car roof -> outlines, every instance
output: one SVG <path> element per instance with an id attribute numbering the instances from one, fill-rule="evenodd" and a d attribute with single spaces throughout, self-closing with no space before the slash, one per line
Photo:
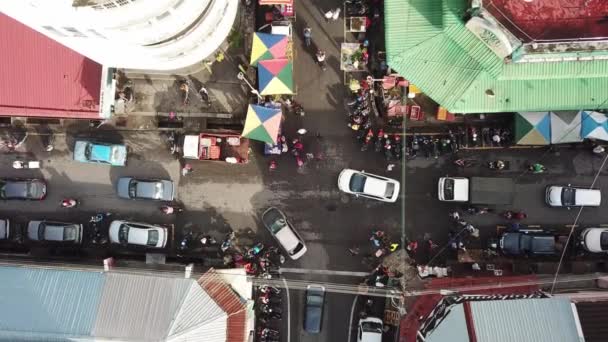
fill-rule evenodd
<path id="1" fill-rule="evenodd" d="M 578 206 L 583 206 L 587 205 L 592 206 L 596 206 L 600 205 L 601 201 L 601 190 L 596 189 L 575 188 L 575 204 Z"/>
<path id="2" fill-rule="evenodd" d="M 291 227 L 288 223 L 284 228 L 280 229 L 275 235 L 276 239 L 280 242 L 287 251 L 293 250 L 300 242 L 299 238 L 297 236 L 291 228 Z"/>
<path id="3" fill-rule="evenodd" d="M 378 197 L 382 198 L 386 197 L 386 193 L 387 181 L 379 179 L 369 175 L 370 174 L 364 174 L 367 178 L 363 189 L 364 193 L 372 195 Z"/>
<path id="4" fill-rule="evenodd" d="M 111 159 L 112 151 L 112 147 L 109 145 L 104 145 L 96 143 L 92 143 L 91 156 L 90 155 L 91 160 L 95 160 L 110 161 Z"/>

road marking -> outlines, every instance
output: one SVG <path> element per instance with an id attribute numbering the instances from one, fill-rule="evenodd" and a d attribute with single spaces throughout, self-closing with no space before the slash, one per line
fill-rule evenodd
<path id="1" fill-rule="evenodd" d="M 290 336 L 291 338 L 290 329 L 291 324 L 290 313 L 290 297 L 288 285 L 285 279 L 283 277 L 283 281 L 285 288 L 287 300 L 287 340 L 285 341 L 290 342 Z"/>
<path id="2" fill-rule="evenodd" d="M 369 275 L 371 273 L 367 272 L 341 271 L 333 270 L 317 270 L 311 269 L 289 268 L 280 268 L 278 273 L 289 273 L 310 274 L 333 275 L 343 276 L 364 277 Z"/>
<path id="3" fill-rule="evenodd" d="M 350 318 L 349 322 L 348 331 L 348 338 L 347 342 L 351 342 L 352 327 L 354 311 L 359 295 L 357 295 L 354 299 L 351 308 Z"/>

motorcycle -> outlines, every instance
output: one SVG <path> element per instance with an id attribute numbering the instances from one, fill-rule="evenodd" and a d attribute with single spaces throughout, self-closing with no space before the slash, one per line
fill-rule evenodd
<path id="1" fill-rule="evenodd" d="M 434 158 L 437 159 L 439 158 L 440 151 L 439 150 L 439 140 L 440 139 L 436 138 L 432 140 L 433 146 L 433 150 Z"/>
<path id="2" fill-rule="evenodd" d="M 75 199 L 73 199 L 69 198 L 71 199 L 66 199 L 62 200 L 61 205 L 61 207 L 66 208 L 74 208 L 78 205 L 78 201 Z"/>
<path id="3" fill-rule="evenodd" d="M 260 312 L 267 314 L 274 313 L 282 314 L 282 309 L 279 307 L 275 305 L 274 306 L 265 304 L 261 304 L 259 308 Z"/>
<path id="4" fill-rule="evenodd" d="M 396 160 L 401 160 L 403 151 L 403 147 L 400 136 L 399 135 L 395 135 L 394 140 L 395 140 L 394 144 L 393 153 Z"/>
<path id="5" fill-rule="evenodd" d="M 365 137 L 364 141 L 361 148 L 361 151 L 367 151 L 369 147 L 372 143 L 372 140 L 374 136 L 372 130 L 370 129 Z"/>
<path id="6" fill-rule="evenodd" d="M 419 146 L 418 138 L 414 135 L 412 139 L 411 146 L 411 159 L 416 158 L 418 150 L 420 149 L 420 144 Z"/>
<path id="7" fill-rule="evenodd" d="M 478 140 L 478 136 L 477 131 L 475 127 L 471 126 L 469 130 L 470 130 L 470 134 L 471 144 L 472 146 L 477 147 L 479 142 Z"/>
<path id="8" fill-rule="evenodd" d="M 500 160 L 496 160 L 498 161 L 488 162 L 487 166 L 491 169 L 499 171 L 503 170 L 507 170 L 509 165 L 507 162 Z"/>
<path id="9" fill-rule="evenodd" d="M 182 251 L 188 250 L 193 239 L 193 235 L 192 231 L 189 231 L 182 239 L 179 246 L 179 250 Z"/>
<path id="10" fill-rule="evenodd" d="M 179 213 L 184 211 L 185 210 L 181 207 L 176 206 L 164 205 L 159 208 L 161 212 L 165 213 L 163 214 L 169 215 Z"/>
<path id="11" fill-rule="evenodd" d="M 326 64 L 325 60 L 326 56 L 324 51 L 319 50 L 316 54 L 317 61 L 322 70 L 325 71 L 326 69 Z"/>
<path id="12" fill-rule="evenodd" d="M 382 129 L 381 128 L 378 132 L 376 140 L 374 146 L 374 150 L 375 152 L 379 152 L 382 150 L 383 144 L 383 140 L 387 138 Z"/>
<path id="13" fill-rule="evenodd" d="M 385 157 L 388 161 L 391 161 L 393 158 L 393 151 L 392 153 L 393 146 L 391 141 L 388 137 L 385 141 L 384 147 L 384 151 Z"/>
<path id="14" fill-rule="evenodd" d="M 529 166 L 528 169 L 529 171 L 535 174 L 542 173 L 543 173 L 546 171 L 546 167 L 544 165 L 537 163 Z"/>
<path id="15" fill-rule="evenodd" d="M 12 167 L 16 169 L 39 169 L 40 167 L 40 161 L 22 161 L 18 160 L 13 162 Z"/>
<path id="16" fill-rule="evenodd" d="M 269 293 L 275 295 L 280 295 L 281 293 L 281 289 L 268 285 L 262 285 L 261 287 L 260 285 L 259 291 L 262 293 Z"/>

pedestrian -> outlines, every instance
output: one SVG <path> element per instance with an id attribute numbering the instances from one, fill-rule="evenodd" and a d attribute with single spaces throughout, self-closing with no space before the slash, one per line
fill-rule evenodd
<path id="1" fill-rule="evenodd" d="M 328 22 L 333 19 L 334 14 L 332 10 L 330 10 L 325 13 L 325 16 L 327 22 Z"/>
<path id="2" fill-rule="evenodd" d="M 417 241 L 412 241 L 410 242 L 409 242 L 406 248 L 407 250 L 413 254 L 415 254 L 417 249 L 418 245 Z"/>
<path id="3" fill-rule="evenodd" d="M 182 169 L 182 176 L 185 176 L 194 170 L 190 164 L 185 164 L 183 168 Z"/>
<path id="4" fill-rule="evenodd" d="M 457 222 L 458 221 L 460 220 L 460 215 L 458 211 L 454 211 L 449 214 L 450 218 Z"/>
<path id="5" fill-rule="evenodd" d="M 277 162 L 275 160 L 271 160 L 269 164 L 269 170 L 272 171 L 276 170 L 277 168 Z"/>
<path id="6" fill-rule="evenodd" d="M 210 101 L 208 91 L 205 87 L 201 87 L 201 88 L 199 91 L 200 96 L 203 101 L 208 106 L 210 105 Z"/>

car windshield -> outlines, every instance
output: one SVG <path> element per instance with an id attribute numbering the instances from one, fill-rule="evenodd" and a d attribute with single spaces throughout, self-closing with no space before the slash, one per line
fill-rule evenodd
<path id="1" fill-rule="evenodd" d="M 361 174 L 357 173 L 356 173 L 351 177 L 349 185 L 350 191 L 357 193 L 361 193 L 363 192 L 367 177 Z"/>
<path id="2" fill-rule="evenodd" d="M 307 297 L 307 305 L 315 306 L 319 306 L 323 305 L 323 297 L 319 295 L 310 295 L 310 293 Z"/>
<path id="3" fill-rule="evenodd" d="M 453 200 L 454 198 L 454 180 L 452 179 L 445 179 L 444 184 L 444 198 L 447 200 Z"/>
<path id="4" fill-rule="evenodd" d="M 575 190 L 574 188 L 564 187 L 562 191 L 562 204 L 565 206 L 570 206 L 575 204 Z"/>
<path id="5" fill-rule="evenodd" d="M 150 246 L 156 246 L 159 240 L 159 232 L 156 230 L 148 230 L 148 238 L 147 245 Z"/>
<path id="6" fill-rule="evenodd" d="M 395 184 L 391 182 L 387 182 L 386 185 L 385 197 L 388 198 L 392 198 L 394 194 L 395 188 Z"/>
<path id="7" fill-rule="evenodd" d="M 373 322 L 363 322 L 361 325 L 363 331 L 366 332 L 373 332 L 382 333 L 382 325 L 381 323 Z"/>
<path id="8" fill-rule="evenodd" d="M 129 197 L 133 198 L 137 197 L 137 186 L 138 182 L 135 180 L 131 180 L 128 187 Z"/>
<path id="9" fill-rule="evenodd" d="M 605 251 L 608 250 L 608 232 L 605 231 L 601 233 L 600 238 L 600 243 L 601 249 Z"/>
<path id="10" fill-rule="evenodd" d="M 265 223 L 269 228 L 271 230 L 272 234 L 276 234 L 277 233 L 283 228 L 287 225 L 286 221 L 282 214 L 277 210 L 270 210 L 264 215 L 263 219 Z"/>
<path id="11" fill-rule="evenodd" d="M 122 243 L 127 243 L 128 241 L 128 236 L 130 227 L 128 225 L 124 224 L 122 224 L 119 229 L 118 236 L 119 242 Z"/>

